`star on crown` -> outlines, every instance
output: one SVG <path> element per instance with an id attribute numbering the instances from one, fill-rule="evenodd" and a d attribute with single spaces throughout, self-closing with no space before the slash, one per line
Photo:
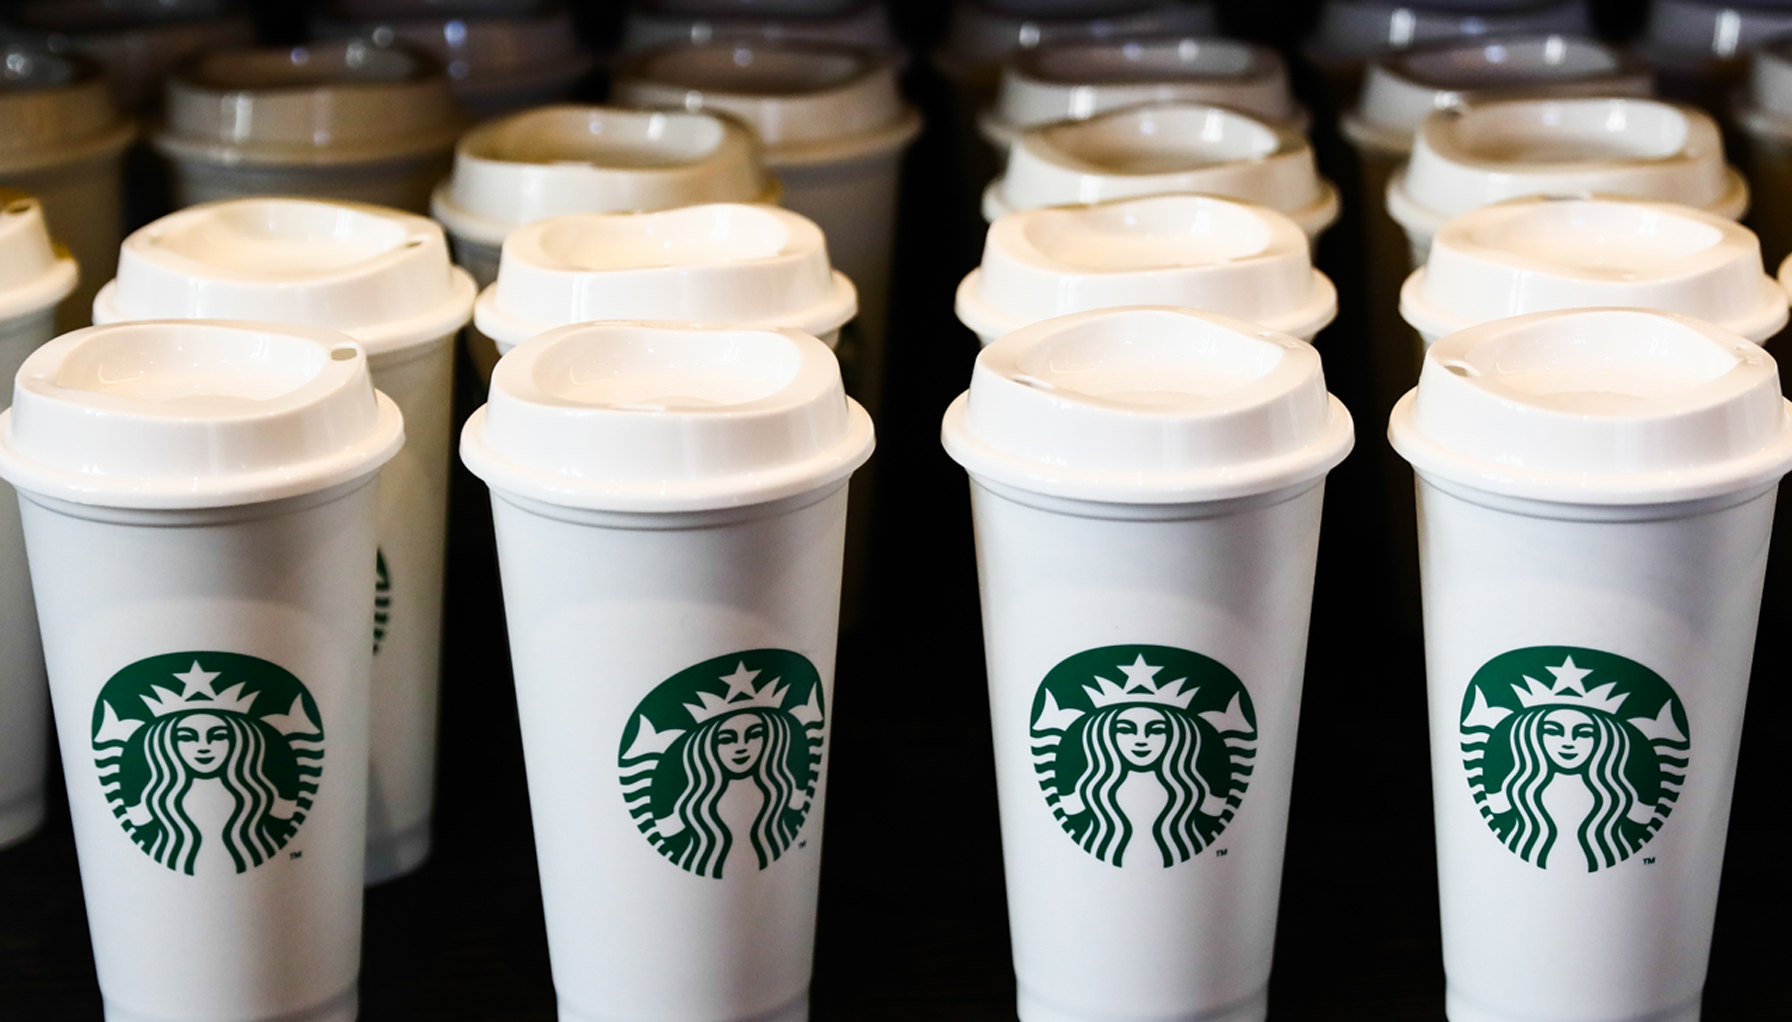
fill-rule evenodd
<path id="1" fill-rule="evenodd" d="M 140 696 L 155 718 L 178 712 L 201 711 L 228 711 L 248 715 L 256 699 L 256 694 L 242 695 L 243 683 L 238 683 L 220 692 L 213 692 L 213 682 L 222 672 L 204 671 L 197 659 L 186 672 L 171 675 L 182 683 L 182 690 L 177 694 L 173 688 L 152 683 L 153 696 Z"/>
<path id="2" fill-rule="evenodd" d="M 1083 686 L 1093 706 L 1098 709 L 1111 705 L 1140 703 L 1162 705 L 1187 710 L 1199 687 L 1182 688 L 1188 679 L 1183 678 L 1157 683 L 1153 679 L 1164 667 L 1148 665 L 1141 653 L 1131 665 L 1121 665 L 1118 669 L 1126 676 L 1126 682 L 1118 684 L 1098 675 L 1093 678 L 1099 687 Z"/>
<path id="3" fill-rule="evenodd" d="M 1591 689 L 1583 681 L 1593 671 L 1577 667 L 1569 655 L 1562 665 L 1546 668 L 1556 680 L 1548 685 L 1528 676 L 1523 676 L 1524 686 L 1512 682 L 1512 687 L 1521 705 L 1526 708 L 1545 705 L 1557 705 L 1589 708 L 1616 715 L 1629 693 L 1613 695 L 1614 681 Z"/>
<path id="4" fill-rule="evenodd" d="M 749 671 L 742 660 L 732 674 L 719 677 L 729 686 L 727 692 L 720 696 L 700 689 L 697 693 L 700 705 L 683 704 L 698 724 L 722 714 L 749 709 L 781 709 L 787 693 L 787 687 L 778 686 L 779 678 L 771 679 L 762 686 L 755 687 L 751 682 L 762 672 L 758 670 Z"/>

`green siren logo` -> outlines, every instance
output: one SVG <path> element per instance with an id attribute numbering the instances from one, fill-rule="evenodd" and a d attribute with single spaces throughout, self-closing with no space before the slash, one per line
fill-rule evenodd
<path id="1" fill-rule="evenodd" d="M 325 749 L 319 710 L 305 686 L 284 668 L 252 656 L 221 652 L 182 652 L 145 658 L 120 670 L 103 686 L 93 712 L 92 741 L 100 780 L 113 813 L 133 840 L 155 861 L 187 876 L 232 869 L 239 874 L 268 861 L 294 836 L 316 797 Z"/>
<path id="2" fill-rule="evenodd" d="M 1673 809 L 1689 763 L 1689 728 L 1683 704 L 1666 681 L 1645 666 L 1618 655 L 1578 647 L 1546 646 L 1514 650 L 1492 659 L 1475 673 L 1462 702 L 1461 745 L 1470 790 L 1491 830 L 1513 852 L 1539 868 L 1600 870 L 1625 860 L 1653 838 Z"/>
<path id="3" fill-rule="evenodd" d="M 821 680 L 812 662 L 788 650 L 759 649 L 713 658 L 682 671 L 656 687 L 639 705 L 622 732 L 619 762 L 622 787 L 629 812 L 648 841 L 673 863 L 697 875 L 719 878 L 769 866 L 795 842 L 813 803 L 819 774 L 824 728 Z"/>
<path id="4" fill-rule="evenodd" d="M 1061 826 L 1085 850 L 1115 867 L 1150 860 L 1150 849 L 1134 853 L 1135 838 L 1148 833 L 1161 865 L 1168 868 L 1196 856 L 1225 830 L 1240 805 L 1251 774 L 1257 731 L 1251 698 L 1239 679 L 1218 661 L 1188 650 L 1154 645 L 1116 645 L 1089 650 L 1067 658 L 1049 672 L 1038 689 L 1031 712 L 1032 754 L 1046 801 Z"/>

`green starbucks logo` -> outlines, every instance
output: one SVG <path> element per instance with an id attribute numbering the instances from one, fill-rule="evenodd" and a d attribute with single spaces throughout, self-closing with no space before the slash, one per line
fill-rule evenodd
<path id="1" fill-rule="evenodd" d="M 92 740 L 98 773 L 107 801 L 126 832 L 154 861 L 185 875 L 206 874 L 232 867 L 237 874 L 269 861 L 292 839 L 313 804 L 322 770 L 324 736 L 316 703 L 299 679 L 273 663 L 243 654 L 204 651 L 166 654 L 139 660 L 116 673 L 103 687 L 93 711 Z"/>
<path id="2" fill-rule="evenodd" d="M 1165 868 L 1195 857 L 1224 831 L 1240 806 L 1252 769 L 1257 731 L 1252 701 L 1241 681 L 1221 663 L 1200 654 L 1162 645 L 1116 645 L 1089 650 L 1064 659 L 1047 674 L 1035 695 L 1031 715 L 1032 755 L 1046 802 L 1062 827 L 1084 850 L 1115 867 L 1147 861 L 1153 847 Z"/>
<path id="3" fill-rule="evenodd" d="M 719 878 L 754 868 L 764 870 L 795 843 L 812 805 L 819 775 L 824 726 L 821 680 L 812 662 L 790 650 L 758 649 L 712 658 L 680 672 L 653 689 L 632 714 L 621 735 L 619 763 L 623 794 L 632 818 L 650 843 L 673 863 L 697 875 Z"/>
<path id="4" fill-rule="evenodd" d="M 1645 666 L 1615 654 L 1575 647 L 1545 646 L 1519 649 L 1495 657 L 1476 672 L 1464 696 L 1461 714 L 1461 745 L 1470 791 L 1493 833 L 1512 851 L 1536 867 L 1599 870 L 1627 859 L 1653 838 L 1670 815 L 1685 777 L 1689 759 L 1689 728 L 1684 706 L 1668 683 Z"/>

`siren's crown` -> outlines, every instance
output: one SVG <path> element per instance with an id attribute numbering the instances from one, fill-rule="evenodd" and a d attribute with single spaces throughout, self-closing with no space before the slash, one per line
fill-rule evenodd
<path id="1" fill-rule="evenodd" d="M 1554 684 L 1545 684 L 1528 676 L 1523 677 L 1524 685 L 1511 683 L 1517 698 L 1525 708 L 1549 705 L 1592 709 L 1615 715 L 1628 697 L 1628 693 L 1613 695 L 1614 682 L 1591 688 L 1584 685 L 1583 680 L 1592 670 L 1577 668 L 1570 655 L 1561 666 L 1546 668 L 1555 678 Z"/>
<path id="2" fill-rule="evenodd" d="M 171 675 L 182 683 L 182 690 L 177 693 L 173 688 L 152 684 L 153 696 L 140 696 L 152 714 L 157 718 L 174 713 L 203 711 L 210 712 L 225 711 L 248 715 L 256 699 L 256 694 L 242 695 L 244 684 L 240 682 L 219 692 L 212 692 L 212 682 L 222 673 L 204 671 L 196 659 L 187 672 Z"/>
<path id="3" fill-rule="evenodd" d="M 1152 679 L 1163 667 L 1147 665 L 1141 653 L 1132 664 L 1118 668 L 1126 677 L 1126 683 L 1119 684 L 1098 675 L 1094 677 L 1097 687 L 1083 686 L 1093 706 L 1097 709 L 1119 704 L 1154 704 L 1187 710 L 1199 687 L 1181 688 L 1188 680 L 1183 678 L 1156 683 Z"/>
<path id="4" fill-rule="evenodd" d="M 745 669 L 744 661 L 738 663 L 736 670 L 731 675 L 721 676 L 720 680 L 728 684 L 728 692 L 720 696 L 700 689 L 697 693 L 700 705 L 683 704 L 696 722 L 702 723 L 713 717 L 742 710 L 757 709 L 781 709 L 788 691 L 787 687 L 778 685 L 779 678 L 771 679 L 762 686 L 755 687 L 752 682 L 762 671 Z"/>

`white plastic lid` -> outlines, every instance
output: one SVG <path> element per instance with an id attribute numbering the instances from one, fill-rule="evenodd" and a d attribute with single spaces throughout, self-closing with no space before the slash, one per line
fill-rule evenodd
<path id="1" fill-rule="evenodd" d="M 707 510 L 769 502 L 841 482 L 869 458 L 873 445 L 873 424 L 863 409 L 845 396 L 835 356 L 815 338 L 796 331 L 692 324 L 608 322 L 566 326 L 531 339 L 499 361 L 492 377 L 489 402 L 468 420 L 461 437 L 461 455 L 468 468 L 495 490 L 560 506 L 613 511 L 664 512 Z"/>
<path id="2" fill-rule="evenodd" d="M 893 151 L 908 143 L 921 129 L 921 115 L 902 101 L 893 60 L 869 50 L 823 44 L 737 40 L 709 45 L 684 45 L 655 48 L 625 59 L 614 73 L 613 97 L 620 103 L 639 106 L 717 112 L 737 118 L 752 127 L 763 145 L 766 162 L 773 167 L 843 161 Z"/>
<path id="3" fill-rule="evenodd" d="M 1432 42 L 1471 37 L 1531 33 L 1591 34 L 1594 28 L 1587 0 L 1510 0 L 1479 5 L 1428 3 L 1421 7 L 1401 0 L 1328 0 L 1321 8 L 1320 21 L 1302 49 L 1311 61 L 1325 68 L 1359 64 L 1387 51 L 1397 51 Z"/>
<path id="4" fill-rule="evenodd" d="M 63 335 L 33 353 L 18 371 L 11 410 L 0 414 L 0 476 L 21 490 L 76 503 L 120 508 L 185 509 L 237 506 L 318 492 L 372 473 L 398 452 L 403 442 L 402 416 L 390 399 L 374 392 L 364 352 L 346 334 L 317 328 L 230 321 L 154 321 L 91 327 Z"/>
<path id="5" fill-rule="evenodd" d="M 1472 102 L 1430 114 L 1418 133 L 1410 161 L 1388 184 L 1388 212 L 1411 236 L 1430 237 L 1450 218 L 1495 202 L 1528 195 L 1615 195 L 1678 202 L 1736 220 L 1748 207 L 1748 183 L 1725 162 L 1721 135 L 1713 119 L 1695 108 L 1659 100 L 1630 98 L 1532 98 Z"/>
<path id="6" fill-rule="evenodd" d="M 1716 0 L 1650 0 L 1647 32 L 1639 47 L 1653 63 L 1684 68 L 1745 58 L 1769 38 L 1792 31 L 1792 7 L 1772 0 L 1746 0 L 1745 4 Z"/>
<path id="7" fill-rule="evenodd" d="M 1792 34 L 1764 44 L 1754 51 L 1750 63 L 1748 88 L 1737 110 L 1739 120 L 1746 130 L 1755 135 L 1784 138 L 1792 136 Z"/>
<path id="8" fill-rule="evenodd" d="M 377 46 L 363 39 L 325 40 L 296 47 L 226 49 L 207 52 L 176 68 L 166 82 L 166 125 L 153 139 L 162 154 L 178 159 L 224 164 L 327 166 L 395 160 L 445 153 L 465 126 L 440 67 L 428 56 L 405 48 Z"/>
<path id="9" fill-rule="evenodd" d="M 475 309 L 476 326 L 505 353 L 530 338 L 560 326 L 603 320 L 657 320 L 764 325 L 821 336 L 836 331 L 857 313 L 856 290 L 844 274 L 831 269 L 821 229 L 805 217 L 768 205 L 710 204 L 642 214 L 592 214 L 552 218 L 516 230 L 504 242 L 497 280 L 482 292 Z"/>
<path id="10" fill-rule="evenodd" d="M 16 189 L 0 187 L 0 323 L 51 307 L 71 293 L 77 282 L 78 273 L 75 261 L 66 251 L 58 252 L 51 241 L 40 206 L 34 198 Z"/>
<path id="11" fill-rule="evenodd" d="M 95 323 L 153 319 L 241 319 L 336 329 L 350 335 L 375 356 L 442 339 L 462 327 L 470 317 L 476 287 L 466 272 L 452 265 L 442 229 L 429 219 L 378 206 L 288 198 L 247 198 L 198 205 L 164 217 L 130 234 L 121 247 L 116 279 L 102 287 L 94 302 Z"/>
<path id="12" fill-rule="evenodd" d="M 654 210 L 706 202 L 773 201 L 779 193 L 775 180 L 765 172 L 758 144 L 748 129 L 731 120 L 704 113 L 656 112 L 602 106 L 558 105 L 525 111 L 474 127 L 457 144 L 453 176 L 435 189 L 431 213 L 457 238 L 497 247 L 513 229 L 541 219 L 568 214 Z"/>
<path id="13" fill-rule="evenodd" d="M 1729 220 L 1680 205 L 1618 198 L 1556 199 L 1533 197 L 1489 206 L 1450 220 L 1433 241 L 1426 266 L 1414 272 L 1401 291 L 1401 313 L 1423 336 L 1437 338 L 1492 320 L 1551 310 L 1597 307 L 1656 308 L 1706 320 L 1761 344 L 1788 322 L 1787 296 L 1764 271 L 1759 242 L 1753 233 Z"/>
<path id="14" fill-rule="evenodd" d="M 981 265 L 964 278 L 957 291 L 956 314 L 986 342 L 1038 321 L 1071 313 L 1133 305 L 1183 306 L 1241 319 L 1309 341 L 1336 315 L 1337 293 L 1329 279 L 1312 267 L 1307 238 L 1290 219 L 1264 207 L 1197 195 L 1165 195 L 1078 207 L 1037 209 L 1005 215 L 989 228 Z"/>
<path id="15" fill-rule="evenodd" d="M 960 0 L 954 6 L 946 38 L 935 53 L 935 63 L 947 77 L 961 82 L 981 78 L 993 79 L 1002 61 L 1015 51 L 1059 43 L 1163 35 L 1214 35 L 1219 29 L 1217 13 L 1212 2 L 1162 2 L 1158 0 L 1141 0 L 1127 5 L 1127 10 L 1110 10 L 1093 17 L 1080 12 L 1062 11 L 1049 15 L 1006 11 L 970 0 Z"/>
<path id="16" fill-rule="evenodd" d="M 1598 309 L 1549 312 L 1486 323 L 1443 338 L 1427 351 L 1418 386 L 1395 406 L 1389 439 L 1420 474 L 1504 496 L 1583 505 L 1634 505 L 1696 500 L 1769 485 L 1792 469 L 1792 424 L 1774 360 L 1760 346 L 1701 320 L 1658 311 Z"/>
<path id="17" fill-rule="evenodd" d="M 0 74 L 0 174 L 19 174 L 52 165 L 71 164 L 98 156 L 122 152 L 135 136 L 135 124 L 120 115 L 110 96 L 103 73 L 96 63 L 78 56 L 56 54 L 24 43 L 0 46 L 4 72 Z"/>
<path id="18" fill-rule="evenodd" d="M 1448 42 L 1386 56 L 1369 66 L 1357 106 L 1340 120 L 1343 133 L 1354 143 L 1396 153 L 1410 152 L 1413 137 L 1431 112 L 1456 105 L 1480 93 L 1524 91 L 1554 95 L 1649 96 L 1653 90 L 1650 72 L 1623 51 L 1594 40 L 1557 34 L 1516 36 Z"/>
<path id="19" fill-rule="evenodd" d="M 1141 306 L 1085 312 L 1044 321 L 1009 334 L 984 349 L 976 361 L 969 390 L 954 401 L 943 419 L 943 441 L 948 454 L 978 478 L 1050 496 L 1115 503 L 1166 504 L 1219 500 L 1271 492 L 1318 478 L 1342 461 L 1353 445 L 1349 411 L 1326 391 L 1320 358 L 1315 348 L 1295 338 L 1224 316 L 1187 309 Z"/>
<path id="20" fill-rule="evenodd" d="M 903 51 L 882 3 L 864 3 L 834 14 L 797 15 L 789 12 L 752 12 L 700 13 L 659 9 L 654 5 L 634 5 L 624 24 L 622 48 L 629 52 L 677 43 L 704 45 L 720 40 L 755 39 L 774 41 L 798 41 L 853 46 L 899 54 Z"/>
<path id="21" fill-rule="evenodd" d="M 985 138 L 998 147 L 1007 147 L 1020 130 L 1062 120 L 1083 119 L 1117 108 L 1169 100 L 1184 100 L 1231 107 L 1295 130 L 1304 130 L 1306 115 L 1291 94 L 1286 66 L 1273 50 L 1245 42 L 1221 38 L 1181 37 L 1059 44 L 1018 51 L 1005 63 L 995 104 L 979 115 L 978 125 Z"/>
<path id="22" fill-rule="evenodd" d="M 1340 202 L 1335 188 L 1317 174 L 1312 150 L 1305 137 L 1232 110 L 1200 103 L 1168 102 L 1115 111 L 1085 120 L 1032 128 L 1017 136 L 1004 173 L 985 189 L 983 216 L 991 222 L 1012 211 L 1157 194 L 1198 193 L 1257 203 L 1284 213 L 1313 238 L 1337 219 Z"/>
<path id="23" fill-rule="evenodd" d="M 115 102 L 123 109 L 143 114 L 159 102 L 164 78 L 171 67 L 194 54 L 222 48 L 254 45 L 256 32 L 253 18 L 237 4 L 220 0 L 28 0 L 10 5 L 10 19 L 38 37 L 37 41 L 59 53 L 79 54 L 102 65 Z"/>

